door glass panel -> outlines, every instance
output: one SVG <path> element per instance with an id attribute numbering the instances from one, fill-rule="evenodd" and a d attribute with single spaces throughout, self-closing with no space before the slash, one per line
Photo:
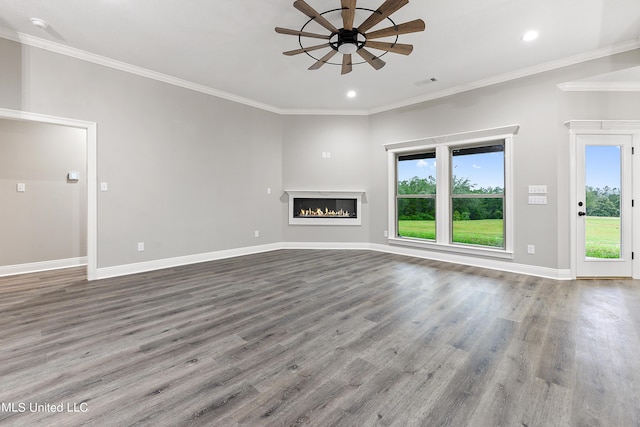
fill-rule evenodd
<path id="1" fill-rule="evenodd" d="M 585 181 L 586 203 L 585 232 L 585 254 L 586 258 L 617 259 L 621 258 L 620 198 L 621 194 L 621 150 L 619 146 L 585 146 Z"/>

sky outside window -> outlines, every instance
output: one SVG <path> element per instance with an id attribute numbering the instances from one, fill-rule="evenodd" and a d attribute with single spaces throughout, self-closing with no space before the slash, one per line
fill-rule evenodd
<path id="1" fill-rule="evenodd" d="M 455 156 L 452 165 L 454 175 L 459 178 L 469 178 L 470 182 L 476 185 L 476 189 L 480 188 L 497 187 L 504 188 L 504 154 L 500 152 Z M 414 177 L 426 179 L 430 176 L 436 177 L 436 158 L 432 159 L 426 159 L 406 160 L 398 162 L 398 177 L 399 181 L 411 180 Z"/>
<path id="2" fill-rule="evenodd" d="M 486 188 L 504 188 L 504 152 L 489 152 L 487 153 L 470 154 L 455 156 L 452 159 L 452 173 L 455 177 L 469 180 L 470 184 L 473 184 L 473 189 Z"/>
<path id="3" fill-rule="evenodd" d="M 611 189 L 620 189 L 621 184 L 621 152 L 619 146 L 586 146 L 585 155 L 586 185 L 595 188 L 603 189 L 607 186 Z"/>

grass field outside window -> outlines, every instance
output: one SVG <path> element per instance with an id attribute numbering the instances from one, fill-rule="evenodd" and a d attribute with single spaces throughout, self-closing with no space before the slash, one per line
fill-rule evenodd
<path id="1" fill-rule="evenodd" d="M 621 257 L 620 240 L 620 217 L 606 217 L 586 216 L 586 234 L 585 238 L 586 244 L 586 256 L 593 258 L 616 259 Z"/>
<path id="2" fill-rule="evenodd" d="M 503 247 L 504 243 L 503 223 L 503 219 L 491 219 L 487 220 L 467 220 L 453 221 L 453 229 L 457 239 L 456 243 L 468 244 L 495 247 Z M 407 220 L 400 220 L 398 223 L 398 236 L 405 237 L 431 240 L 435 240 L 435 221 Z"/>

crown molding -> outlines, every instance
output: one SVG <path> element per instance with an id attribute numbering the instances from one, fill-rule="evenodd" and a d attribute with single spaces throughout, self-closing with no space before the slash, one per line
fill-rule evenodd
<path id="1" fill-rule="evenodd" d="M 601 92 L 631 92 L 640 91 L 640 82 L 569 82 L 558 84 L 558 87 L 563 91 L 579 91 L 586 92 L 584 91 Z"/>
<path id="2" fill-rule="evenodd" d="M 640 38 L 602 48 L 558 60 L 526 68 L 457 86 L 447 89 L 393 104 L 369 110 L 369 114 L 375 114 L 445 97 L 521 78 L 597 59 L 604 57 L 637 49 L 640 49 Z"/>
<path id="3" fill-rule="evenodd" d="M 282 115 L 282 110 L 276 107 L 206 86 L 130 64 L 54 42 L 18 32 L 10 32 L 3 29 L 0 33 L 0 37 L 12 40 L 22 44 L 56 53 L 114 69 L 169 84 L 231 101 Z"/>
<path id="4" fill-rule="evenodd" d="M 369 110 L 336 110 L 314 109 L 282 109 L 279 114 L 284 115 L 305 115 L 328 116 L 366 116 L 370 115 Z"/>
<path id="5" fill-rule="evenodd" d="M 573 131 L 590 131 L 597 130 L 595 131 L 606 130 L 608 131 L 613 130 L 633 130 L 640 131 L 640 120 L 570 120 L 564 123 L 566 127 Z"/>
<path id="6" fill-rule="evenodd" d="M 0 37 L 18 42 L 22 44 L 38 48 L 111 68 L 213 96 L 282 115 L 337 115 L 341 116 L 354 115 L 366 116 L 401 108 L 481 88 L 588 61 L 640 48 L 640 38 L 562 59 L 468 83 L 389 105 L 366 110 L 289 109 L 277 107 L 182 79 L 74 48 L 55 42 L 43 39 L 22 33 L 0 28 Z"/>

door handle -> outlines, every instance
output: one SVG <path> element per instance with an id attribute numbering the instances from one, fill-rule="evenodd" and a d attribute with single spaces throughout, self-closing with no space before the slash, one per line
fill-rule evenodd
<path id="1" fill-rule="evenodd" d="M 578 216 L 586 216 L 586 212 L 584 212 L 580 211 L 579 213 L 578 211 Z"/>

